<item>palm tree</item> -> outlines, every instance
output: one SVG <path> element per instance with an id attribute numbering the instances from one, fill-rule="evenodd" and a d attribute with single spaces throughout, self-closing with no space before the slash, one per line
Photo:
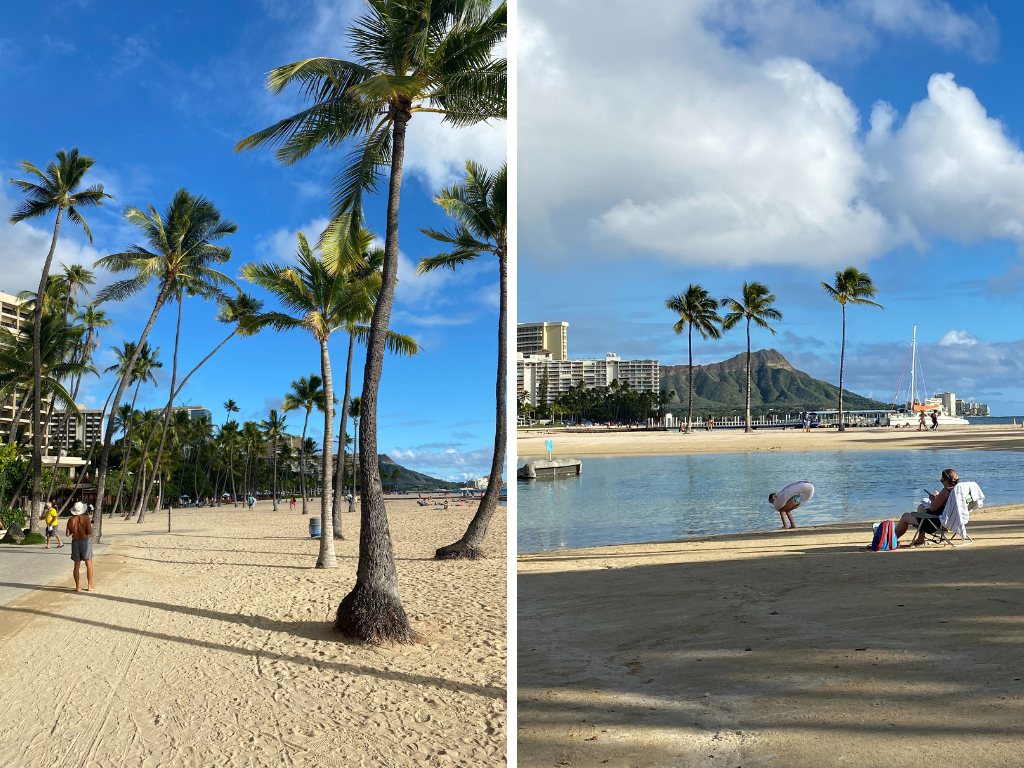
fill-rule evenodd
<path id="1" fill-rule="evenodd" d="M 233 458 L 235 449 L 241 444 L 242 438 L 239 428 L 238 422 L 233 420 L 228 420 L 220 429 L 219 435 L 223 447 L 228 451 L 228 471 L 230 478 L 233 507 L 237 507 L 237 493 L 235 485 L 235 473 L 233 465 Z"/>
<path id="2" fill-rule="evenodd" d="M 877 293 L 877 288 L 873 283 L 869 275 L 851 266 L 842 271 L 836 271 L 833 284 L 822 281 L 821 285 L 828 295 L 842 305 L 842 332 L 838 411 L 838 431 L 845 431 L 843 420 L 843 384 L 845 357 L 846 313 L 847 304 L 873 306 L 885 310 L 881 305 L 871 300 Z"/>
<path id="3" fill-rule="evenodd" d="M 144 383 L 150 382 L 156 387 L 155 370 L 162 368 L 162 363 L 159 359 L 160 347 L 154 349 L 145 341 L 140 351 L 134 342 L 124 341 L 122 350 L 116 347 L 112 348 L 118 360 L 117 364 L 106 369 L 105 373 L 116 372 L 119 377 L 123 378 L 128 371 L 128 364 L 134 358 L 135 364 L 129 377 L 129 385 L 134 382 L 136 386 L 132 399 L 129 413 L 134 415 L 136 401 L 140 387 Z M 126 472 L 123 465 L 114 505 L 115 509 L 119 503 L 124 485 Z M 131 443 L 134 418 L 130 417 L 124 444 L 126 447 Z"/>
<path id="4" fill-rule="evenodd" d="M 74 264 L 69 267 L 61 263 L 62 272 L 57 278 L 62 290 L 65 294 L 64 314 L 67 315 L 73 305 L 77 304 L 79 290 L 95 284 L 95 274 L 82 265 Z"/>
<path id="5" fill-rule="evenodd" d="M 308 378 L 304 376 L 298 380 L 291 383 L 292 391 L 285 395 L 282 407 L 284 412 L 302 409 L 306 410 L 300 448 L 300 482 L 302 498 L 302 514 L 307 516 L 307 491 L 305 477 L 305 464 L 306 460 L 305 449 L 306 435 L 309 417 L 314 406 L 322 412 L 324 408 L 324 394 L 321 377 L 312 372 Z"/>
<path id="6" fill-rule="evenodd" d="M 163 216 L 151 205 L 148 213 L 136 207 L 127 207 L 123 217 L 139 228 L 151 250 L 133 244 L 126 251 L 104 257 L 95 263 L 114 273 L 133 272 L 135 276 L 108 286 L 96 297 L 100 302 L 110 299 L 121 300 L 141 292 L 156 277 L 160 285 L 152 312 L 139 340 L 140 345 L 145 341 L 163 305 L 187 281 L 187 288 L 195 291 L 201 286 L 218 293 L 222 284 L 235 285 L 231 280 L 210 266 L 226 263 L 232 254 L 230 249 L 215 242 L 237 231 L 236 223 L 224 219 L 214 204 L 205 198 L 195 196 L 183 188 L 176 191 Z M 108 465 L 112 430 L 108 424 L 97 474 L 97 487 L 102 489 Z M 102 494 L 97 498 L 93 537 L 99 542 L 102 532 Z M 111 409 L 116 411 L 127 383 L 127 377 L 122 377 Z M 132 370 L 134 364 L 132 360 L 127 369 Z"/>
<path id="7" fill-rule="evenodd" d="M 745 319 L 747 340 L 746 375 L 745 433 L 751 432 L 750 403 L 751 379 L 751 370 L 750 357 L 751 353 L 750 334 L 751 322 L 775 335 L 776 331 L 769 325 L 768 320 L 782 320 L 782 314 L 772 306 L 777 298 L 764 284 L 755 281 L 749 283 L 745 281 L 742 286 L 741 299 L 737 300 L 727 297 L 721 300 L 720 305 L 729 309 L 729 313 L 723 318 L 722 325 L 723 330 L 729 330 Z"/>
<path id="8" fill-rule="evenodd" d="M 240 409 L 237 404 L 233 399 L 229 399 L 229 400 L 223 403 L 223 408 L 225 409 L 228 419 L 230 419 L 232 413 L 238 413 Z"/>
<path id="9" fill-rule="evenodd" d="M 693 372 L 692 347 L 692 335 L 695 328 L 703 339 L 720 339 L 722 318 L 717 312 L 719 304 L 701 285 L 690 284 L 685 292 L 668 298 L 665 302 L 666 308 L 678 314 L 679 319 L 673 327 L 674 331 L 680 335 L 688 329 L 688 414 L 686 431 L 690 432 L 692 420 Z"/>
<path id="10" fill-rule="evenodd" d="M 275 94 L 295 82 L 316 102 L 309 108 L 239 142 L 235 150 L 278 144 L 278 160 L 291 165 L 321 146 L 334 147 L 352 140 L 356 145 L 335 189 L 334 234 L 344 241 L 353 237 L 363 222 L 363 195 L 377 191 L 385 167 L 390 166 L 382 285 L 371 320 L 363 380 L 363 428 L 359 436 L 362 455 L 377 456 L 376 423 L 377 396 L 398 269 L 398 216 L 407 124 L 416 112 L 438 112 L 455 128 L 506 116 L 506 61 L 493 59 L 493 49 L 506 35 L 506 6 L 504 1 L 492 9 L 490 0 L 369 0 L 367 13 L 355 21 L 348 35 L 355 62 L 326 58 L 309 59 L 272 70 L 266 85 Z M 363 463 L 363 494 L 359 563 L 355 588 L 340 604 L 335 626 L 341 631 L 369 642 L 412 642 L 413 633 L 401 604 L 387 519 L 376 460 Z"/>
<path id="11" fill-rule="evenodd" d="M 349 503 L 349 512 L 355 512 L 356 482 L 359 450 L 358 449 L 359 421 L 361 413 L 361 398 L 357 396 L 353 398 L 348 410 L 348 416 L 352 417 L 354 421 L 354 432 L 356 436 L 355 450 L 353 456 L 353 470 L 352 483 L 353 485 Z"/>
<path id="12" fill-rule="evenodd" d="M 482 165 L 467 160 L 465 183 L 443 190 L 434 199 L 458 224 L 457 228 L 443 231 L 421 230 L 431 238 L 455 246 L 450 252 L 420 260 L 418 274 L 447 266 L 454 272 L 457 265 L 476 260 L 483 253 L 492 253 L 498 258 L 500 277 L 497 369 L 496 386 L 496 425 L 492 462 L 487 488 L 472 521 L 461 539 L 456 543 L 437 549 L 434 556 L 438 559 L 474 559 L 482 556 L 481 547 L 491 518 L 498 505 L 507 439 L 506 407 L 507 385 L 507 164 L 503 164 L 493 177 Z"/>
<path id="13" fill-rule="evenodd" d="M 51 245 L 44 264 L 36 296 L 44 296 L 62 219 L 65 212 L 71 222 L 82 226 L 92 244 L 91 231 L 78 209 L 91 206 L 102 206 L 104 198 L 114 199 L 98 184 L 81 190 L 84 177 L 95 161 L 90 157 L 80 155 L 76 147 L 70 153 L 60 150 L 56 155 L 57 160 L 48 162 L 45 173 L 26 160 L 18 163 L 20 170 L 37 178 L 31 181 L 10 179 L 27 197 L 8 218 L 11 224 L 45 216 L 54 211 L 56 215 Z M 29 530 L 34 532 L 40 511 L 42 439 L 41 351 L 37 343 L 33 350 L 33 409 L 32 413 L 33 447 L 32 469 L 33 473 L 32 504 L 29 517 Z M 37 342 L 42 339 L 41 328 L 44 301 L 36 301 L 34 305 L 34 338 Z"/>
<path id="14" fill-rule="evenodd" d="M 277 448 L 278 442 L 285 433 L 286 419 L 278 414 L 277 409 L 271 409 L 267 420 L 261 420 L 261 427 L 266 438 L 270 441 L 273 458 L 273 470 L 272 503 L 273 511 L 277 512 L 277 478 L 278 456 Z"/>
<path id="15" fill-rule="evenodd" d="M 317 568 L 337 568 L 337 561 L 334 549 L 331 471 L 332 466 L 334 398 L 328 343 L 331 334 L 350 323 L 364 305 L 368 296 L 373 297 L 379 292 L 380 277 L 374 273 L 360 280 L 348 280 L 346 272 L 331 271 L 322 258 L 316 257 L 303 234 L 299 231 L 296 263 L 292 266 L 269 262 L 243 265 L 241 272 L 246 279 L 276 295 L 286 312 L 269 312 L 260 316 L 258 324 L 281 330 L 301 329 L 311 334 L 319 345 L 321 356 L 321 375 L 324 391 L 324 426 L 321 506 L 322 530 Z"/>

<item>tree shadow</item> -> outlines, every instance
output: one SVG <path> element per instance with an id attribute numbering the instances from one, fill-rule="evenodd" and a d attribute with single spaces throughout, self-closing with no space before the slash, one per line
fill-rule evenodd
<path id="1" fill-rule="evenodd" d="M 974 520 L 969 528 L 978 543 L 964 548 L 936 547 L 870 554 L 841 534 L 797 551 L 768 546 L 763 533 L 745 550 L 732 542 L 643 553 L 586 553 L 579 558 L 590 565 L 630 557 L 637 565 L 550 572 L 521 571 L 518 577 L 518 674 L 520 765 L 554 765 L 564 758 L 581 767 L 616 758 L 650 765 L 679 760 L 682 753 L 707 757 L 710 734 L 742 732 L 768 738 L 778 764 L 815 765 L 804 753 L 823 739 L 851 764 L 877 764 L 878 738 L 901 734 L 898 749 L 958 749 L 957 742 L 981 739 L 995 750 L 996 742 L 1024 739 L 1024 721 L 1019 715 L 1024 697 L 1024 581 L 1019 565 L 1024 520 Z M 767 758 L 756 740 L 733 740 L 742 765 Z M 685 562 L 647 563 L 643 556 L 686 557 Z M 680 746 L 679 736 L 693 736 L 692 745 Z M 528 560 L 559 561 L 569 557 L 542 557 Z M 650 734 L 674 734 L 659 741 Z"/>
<path id="2" fill-rule="evenodd" d="M 381 679 L 416 685 L 434 686 L 458 693 L 466 693 L 499 700 L 507 698 L 505 688 L 465 683 L 431 676 L 377 669 L 300 655 L 289 655 L 266 650 L 256 652 L 242 647 L 113 624 L 92 619 L 66 616 L 58 613 L 30 608 L 0 606 L 0 611 L 11 614 L 30 615 L 72 622 L 89 626 L 134 634 L 165 642 L 179 643 L 210 649 L 310 666 L 349 674 L 368 675 Z M 84 598 L 119 602 L 222 621 L 311 640 L 354 645 L 361 644 L 337 633 L 329 623 L 314 621 L 278 621 L 256 616 L 247 616 L 179 605 L 98 593 L 83 593 Z M 0 583 L 0 586 L 35 589 L 66 594 L 68 589 L 12 583 Z"/>

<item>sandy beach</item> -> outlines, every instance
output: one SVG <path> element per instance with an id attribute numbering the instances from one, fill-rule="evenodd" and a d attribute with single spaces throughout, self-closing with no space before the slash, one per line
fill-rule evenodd
<path id="1" fill-rule="evenodd" d="M 374 648 L 345 641 L 329 625 L 338 603 L 354 584 L 359 515 L 342 515 L 346 541 L 337 542 L 339 569 L 314 570 L 318 541 L 308 538 L 307 518 L 260 502 L 254 514 L 230 508 L 174 512 L 174 534 L 166 533 L 166 512 L 149 516 L 145 523 L 104 520 L 111 546 L 96 558 L 97 593 L 74 594 L 70 559 L 64 577 L 0 607 L 0 655 L 4 669 L 0 689 L 0 765 L 22 768 L 84 766 L 477 766 L 504 765 L 506 748 L 506 520 L 503 507 L 494 517 L 486 546 L 493 558 L 474 562 L 435 562 L 432 551 L 462 534 L 477 505 L 434 511 L 404 500 L 387 501 L 403 603 L 423 641 L 415 646 Z"/>
<path id="2" fill-rule="evenodd" d="M 842 433 L 827 429 L 815 429 L 806 434 L 800 430 L 762 429 L 746 435 L 742 429 L 719 429 L 711 432 L 699 431 L 689 434 L 672 431 L 606 431 L 568 432 L 560 429 L 520 431 L 517 436 L 517 455 L 521 457 L 545 457 L 545 440 L 554 440 L 555 458 L 688 454 L 693 453 L 727 453 L 751 451 L 806 451 L 920 449 L 1024 450 L 1024 429 L 1010 425 L 974 425 L 920 432 L 915 429 L 857 428 Z"/>
<path id="3" fill-rule="evenodd" d="M 634 766 L 800 767 L 848 766 L 1017 766 L 1024 746 L 1024 588 L 1020 565 L 1024 552 L 1024 506 L 976 510 L 969 528 L 977 543 L 961 548 L 931 546 L 885 553 L 865 552 L 871 525 L 858 523 L 672 543 L 609 547 L 520 556 L 518 583 L 519 765 L 627 768 Z"/>

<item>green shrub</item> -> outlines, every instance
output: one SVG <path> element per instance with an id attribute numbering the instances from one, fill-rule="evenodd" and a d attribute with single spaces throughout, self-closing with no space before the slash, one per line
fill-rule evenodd
<path id="1" fill-rule="evenodd" d="M 3 509 L 0 512 L 0 528 L 7 529 L 11 522 L 17 522 L 20 527 L 25 527 L 27 520 L 27 515 L 19 510 Z"/>
<path id="2" fill-rule="evenodd" d="M 37 532 L 26 532 L 24 540 L 19 544 L 25 545 L 45 544 L 46 540 L 44 536 Z"/>

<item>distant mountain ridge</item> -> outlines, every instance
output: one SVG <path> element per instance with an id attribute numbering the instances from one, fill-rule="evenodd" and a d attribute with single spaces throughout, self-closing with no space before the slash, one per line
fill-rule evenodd
<path id="1" fill-rule="evenodd" d="M 781 353 L 774 349 L 763 349 L 751 353 L 751 411 L 759 416 L 771 410 L 777 413 L 795 413 L 807 410 L 825 410 L 838 408 L 838 387 L 795 369 Z M 738 415 L 744 413 L 746 352 L 744 352 L 722 362 L 694 366 L 694 387 L 693 406 L 695 414 Z M 677 414 L 686 412 L 688 365 L 659 366 L 661 390 L 675 390 L 676 394 L 668 409 Z M 844 410 L 888 409 L 888 404 L 844 390 Z"/>
<path id="2" fill-rule="evenodd" d="M 390 474 L 397 468 L 399 472 L 399 477 L 395 486 L 397 490 L 408 491 L 422 491 L 436 489 L 455 489 L 464 487 L 464 484 L 435 478 L 409 469 L 395 462 L 385 454 L 378 454 L 378 464 Z M 391 481 L 389 477 L 385 484 L 391 485 Z"/>

